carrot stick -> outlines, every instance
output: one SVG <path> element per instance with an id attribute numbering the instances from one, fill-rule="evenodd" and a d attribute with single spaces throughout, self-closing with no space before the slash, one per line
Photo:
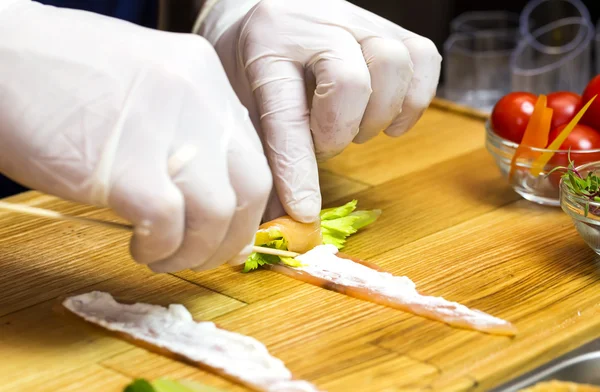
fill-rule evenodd
<path id="1" fill-rule="evenodd" d="M 542 146 L 538 148 L 544 148 L 548 144 L 550 131 L 551 131 L 551 127 L 553 112 L 553 108 L 546 108 L 542 117 L 542 122 L 541 120 L 540 128 L 537 135 L 536 147 Z M 535 152 L 535 153 L 539 155 L 539 152 Z"/>
<path id="2" fill-rule="evenodd" d="M 547 96 L 543 94 L 539 96 L 534 108 L 534 110 L 526 128 L 523 138 L 516 150 L 511 162 L 511 169 L 509 175 L 509 180 L 511 180 L 516 168 L 517 159 L 532 154 L 531 147 L 538 148 L 544 148 L 548 142 L 549 126 L 548 117 L 551 121 L 552 109 L 546 107 L 547 103 Z M 548 125 L 548 130 L 544 129 L 546 124 Z"/>
<path id="3" fill-rule="evenodd" d="M 577 114 L 568 124 L 563 130 L 556 138 L 547 148 L 549 150 L 558 150 L 562 144 L 566 139 L 570 133 L 575 127 L 578 123 L 597 96 L 596 94 Z M 541 172 L 543 168 L 554 155 L 554 151 L 548 151 L 540 155 L 533 164 L 530 170 L 531 175 L 538 176 Z"/>
<path id="4" fill-rule="evenodd" d="M 547 97 L 544 95 L 540 95 L 536 104 L 530 120 L 527 127 L 522 140 L 521 145 L 532 147 L 539 147 L 544 148 L 547 142 L 547 136 L 545 143 L 542 136 L 541 138 L 539 131 L 546 113 L 547 105 Z"/>

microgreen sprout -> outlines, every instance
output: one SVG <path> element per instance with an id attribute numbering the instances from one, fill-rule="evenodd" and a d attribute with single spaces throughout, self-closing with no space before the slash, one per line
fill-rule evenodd
<path id="1" fill-rule="evenodd" d="M 560 166 L 556 167 L 546 174 L 546 178 L 556 171 L 565 171 L 562 175 L 562 180 L 566 186 L 572 193 L 585 199 L 584 212 L 584 216 L 588 217 L 590 210 L 590 203 L 596 202 L 600 202 L 600 178 L 594 172 L 590 171 L 584 176 L 576 169 L 574 161 L 571 160 L 570 149 L 568 155 L 568 159 L 569 163 L 568 167 Z M 591 211 L 595 214 L 600 213 L 600 207 L 593 207 Z"/>

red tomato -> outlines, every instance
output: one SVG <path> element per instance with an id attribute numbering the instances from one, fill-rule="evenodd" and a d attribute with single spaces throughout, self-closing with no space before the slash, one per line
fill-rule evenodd
<path id="1" fill-rule="evenodd" d="M 547 95 L 547 107 L 552 108 L 553 112 L 551 126 L 551 130 L 561 125 L 566 124 L 573 119 L 573 118 L 583 106 L 581 96 L 571 92 L 554 92 Z"/>
<path id="2" fill-rule="evenodd" d="M 576 153 L 583 151 L 596 149 L 600 149 L 600 132 L 588 126 L 579 123 L 571 132 L 567 138 L 558 149 L 563 150 L 571 150 L 570 156 L 575 165 L 578 166 L 595 161 L 600 161 L 600 153 Z M 569 154 L 567 151 L 563 153 L 555 153 L 548 164 L 566 167 L 569 163 Z M 564 124 L 550 131 L 549 138 L 549 144 L 553 141 L 568 124 Z M 558 185 L 560 178 L 564 172 L 558 171 L 549 176 L 554 185 Z"/>
<path id="3" fill-rule="evenodd" d="M 495 133 L 504 138 L 512 141 L 516 143 L 520 143 L 522 139 L 529 120 L 533 112 L 535 104 L 537 100 L 537 96 L 531 93 L 523 92 L 512 92 L 500 99 L 496 104 L 491 115 L 491 126 Z"/>
<path id="4" fill-rule="evenodd" d="M 588 84 L 584 91 L 582 97 L 582 101 L 584 105 L 597 94 L 599 95 L 590 106 L 587 110 L 580 122 L 584 124 L 588 125 L 596 129 L 600 129 L 600 75 L 596 75 Z"/>
<path id="5" fill-rule="evenodd" d="M 600 149 L 600 133 L 594 129 L 586 125 L 578 124 L 570 133 L 566 139 L 561 145 L 559 149 L 568 151 L 569 147 L 572 151 L 583 150 Z M 553 142 L 556 138 L 567 125 L 568 124 L 564 124 L 552 130 L 549 135 L 549 143 Z"/>

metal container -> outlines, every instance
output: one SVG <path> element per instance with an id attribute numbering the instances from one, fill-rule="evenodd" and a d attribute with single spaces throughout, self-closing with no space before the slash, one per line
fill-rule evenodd
<path id="1" fill-rule="evenodd" d="M 516 392 L 522 389 L 530 387 L 541 382 L 558 381 L 571 382 L 581 384 L 596 385 L 600 386 L 600 338 L 599 338 L 552 361 L 491 391 L 492 392 Z"/>

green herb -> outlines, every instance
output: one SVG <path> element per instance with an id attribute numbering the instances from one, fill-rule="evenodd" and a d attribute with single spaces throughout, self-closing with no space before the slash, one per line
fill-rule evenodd
<path id="1" fill-rule="evenodd" d="M 357 204 L 357 200 L 353 200 L 342 206 L 322 210 L 320 214 L 321 220 L 331 220 L 347 216 L 356 209 Z"/>
<path id="2" fill-rule="evenodd" d="M 223 392 L 220 390 L 215 388 L 185 380 L 177 381 L 166 379 L 160 379 L 150 382 L 144 379 L 137 379 L 130 384 L 125 388 L 124 392 Z"/>
<path id="3" fill-rule="evenodd" d="M 151 383 L 146 380 L 142 379 L 136 379 L 130 384 L 125 388 L 124 392 L 156 392 L 156 391 L 151 384 Z"/>
<path id="4" fill-rule="evenodd" d="M 275 264 L 280 262 L 280 258 L 278 256 L 263 254 L 256 253 L 252 253 L 246 261 L 244 267 L 243 272 L 248 272 L 266 264 Z M 269 247 L 273 247 L 266 244 L 262 246 Z"/>
<path id="5" fill-rule="evenodd" d="M 348 237 L 354 234 L 359 230 L 375 222 L 381 213 L 381 210 L 359 211 L 355 211 L 357 204 L 357 199 L 339 207 L 323 209 L 320 214 L 321 224 L 321 230 L 324 244 L 330 244 L 335 246 L 339 249 L 343 248 Z M 243 272 L 249 272 L 263 265 L 281 263 L 294 267 L 300 266 L 300 262 L 293 258 L 281 257 L 256 253 L 252 253 L 246 261 L 244 267 Z M 287 245 L 285 240 L 279 230 L 272 228 L 266 235 L 262 235 L 257 240 L 256 245 L 283 250 L 287 250 Z"/>
<path id="6" fill-rule="evenodd" d="M 571 192 L 587 200 L 584 206 L 584 216 L 588 217 L 590 210 L 590 203 L 595 202 L 600 202 L 600 178 L 594 172 L 588 172 L 585 177 L 575 168 L 575 164 L 571 159 L 569 150 L 568 158 L 569 162 L 568 167 L 559 166 L 550 171 L 546 176 L 546 177 L 556 171 L 561 170 L 565 172 L 562 176 L 562 181 Z M 598 212 L 598 208 L 594 208 L 594 213 Z"/>

